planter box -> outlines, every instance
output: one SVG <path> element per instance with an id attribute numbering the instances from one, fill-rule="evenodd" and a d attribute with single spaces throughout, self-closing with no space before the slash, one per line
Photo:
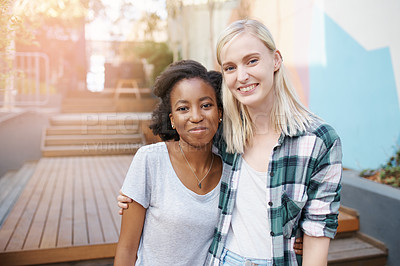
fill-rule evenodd
<path id="1" fill-rule="evenodd" d="M 360 221 L 360 232 L 370 236 L 384 243 L 388 249 L 388 266 L 396 266 L 400 260 L 400 237 L 399 233 L 400 223 L 400 189 L 395 188 L 366 179 L 359 176 L 359 172 L 347 170 L 343 172 L 341 200 L 342 205 L 355 209 L 359 213 Z"/>

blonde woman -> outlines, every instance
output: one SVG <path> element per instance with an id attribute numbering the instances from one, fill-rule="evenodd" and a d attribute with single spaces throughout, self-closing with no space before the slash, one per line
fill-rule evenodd
<path id="1" fill-rule="evenodd" d="M 222 34 L 217 45 L 217 58 L 220 65 L 224 80 L 222 88 L 224 112 L 223 138 L 214 140 L 214 145 L 218 148 L 223 160 L 231 169 L 229 181 L 221 184 L 220 206 L 221 214 L 207 260 L 207 264 L 214 265 L 283 265 L 326 265 L 329 243 L 336 233 L 341 184 L 342 156 L 340 139 L 333 128 L 323 122 L 301 104 L 287 76 L 280 51 L 276 47 L 270 32 L 263 24 L 255 20 L 242 20 L 232 23 Z M 296 255 L 293 248 L 295 236 L 303 234 L 303 257 Z"/>

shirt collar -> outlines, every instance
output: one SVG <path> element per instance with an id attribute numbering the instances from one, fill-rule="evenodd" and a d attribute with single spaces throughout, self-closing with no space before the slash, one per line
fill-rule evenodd
<path id="1" fill-rule="evenodd" d="M 281 146 L 284 141 L 284 140 L 286 137 L 290 138 L 295 137 L 299 137 L 305 135 L 306 132 L 305 131 L 297 130 L 295 134 L 292 136 L 285 135 L 283 132 L 281 133 L 279 138 L 278 141 L 278 146 Z"/>

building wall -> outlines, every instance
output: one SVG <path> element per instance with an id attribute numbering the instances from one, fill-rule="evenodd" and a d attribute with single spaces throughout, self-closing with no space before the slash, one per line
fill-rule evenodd
<path id="1" fill-rule="evenodd" d="M 355 169 L 374 168 L 381 166 L 394 152 L 400 145 L 400 33 L 393 25 L 399 25 L 400 2 L 395 0 L 376 1 L 354 0 L 318 1 L 306 0 L 299 1 L 291 0 L 267 1 L 255 0 L 252 16 L 261 20 L 270 28 L 283 55 L 285 64 L 289 67 L 294 82 L 303 102 L 314 112 L 333 125 L 341 137 L 343 144 L 343 160 L 344 166 Z"/>
<path id="2" fill-rule="evenodd" d="M 400 2 L 396 0 L 337 0 L 333 1 L 323 0 L 238 0 L 236 1 L 218 1 L 214 15 L 214 43 L 216 43 L 219 33 L 233 20 L 246 16 L 262 21 L 270 30 L 289 70 L 292 80 L 301 99 L 311 110 L 333 126 L 342 138 L 344 167 L 355 169 L 376 168 L 384 164 L 400 145 L 400 32 L 395 25 L 400 25 Z M 209 13 L 206 4 L 188 4 L 182 8 L 180 27 L 182 27 L 180 46 L 182 58 L 191 58 L 199 61 L 209 68 L 219 68 L 215 63 L 215 50 L 210 49 Z"/>

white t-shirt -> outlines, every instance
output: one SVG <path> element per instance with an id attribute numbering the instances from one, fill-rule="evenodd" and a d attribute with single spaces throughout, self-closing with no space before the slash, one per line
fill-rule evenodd
<path id="1" fill-rule="evenodd" d="M 266 188 L 267 176 L 267 172 L 259 172 L 255 170 L 243 159 L 240 174 L 236 198 L 235 206 L 233 210 L 231 224 L 228 233 L 225 248 L 244 257 L 258 259 L 272 259 L 272 239 L 270 235 L 270 229 L 268 209 L 268 204 L 269 192 Z"/>
<path id="2" fill-rule="evenodd" d="M 136 265 L 152 266 L 179 265 L 203 265 L 206 257 L 208 248 L 211 244 L 214 231 L 218 218 L 218 206 L 220 183 L 211 191 L 205 195 L 199 195 L 185 187 L 176 174 L 171 163 L 166 144 L 162 142 L 142 147 L 137 151 L 131 164 L 122 187 L 122 192 L 140 204 L 147 209 L 143 230 L 138 251 L 138 257 Z"/>

